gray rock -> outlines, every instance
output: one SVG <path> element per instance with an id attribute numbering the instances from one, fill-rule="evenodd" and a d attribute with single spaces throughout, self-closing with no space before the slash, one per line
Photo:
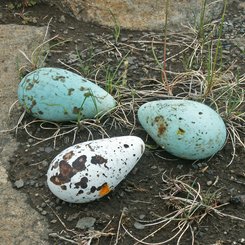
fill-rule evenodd
<path id="1" fill-rule="evenodd" d="M 66 220 L 68 221 L 72 221 L 78 218 L 79 214 L 80 213 L 75 213 L 73 214 L 68 216 Z"/>
<path id="2" fill-rule="evenodd" d="M 47 153 L 49 153 L 53 151 L 53 148 L 51 147 L 45 147 L 44 151 Z"/>
<path id="3" fill-rule="evenodd" d="M 139 219 L 143 220 L 144 219 L 146 215 L 145 214 L 141 214 L 140 216 L 139 214 Z"/>
<path id="4" fill-rule="evenodd" d="M 0 228 L 1 226 L 0 238 L 1 244 L 7 244 L 44 245 L 48 244 L 48 224 L 38 212 L 33 209 L 28 205 L 26 195 L 14 189 L 8 179 L 6 168 L 9 168 L 9 161 L 13 155 L 18 145 L 16 141 L 12 138 L 10 134 L 0 134 L 0 142 L 5 142 L 0 153 L 0 188 L 1 192 L 0 205 Z M 16 93 L 19 79 L 19 73 L 16 67 L 16 61 L 18 60 L 19 67 L 25 67 L 30 68 L 27 61 L 18 50 L 21 50 L 29 56 L 38 45 L 43 42 L 43 38 L 46 31 L 46 27 L 39 28 L 30 26 L 12 25 L 0 25 L 0 48 L 1 52 L 0 59 L 0 70 L 2 71 L 0 74 L 0 100 L 1 104 L 0 117 L 0 130 L 12 128 L 18 120 L 20 114 L 16 113 L 10 118 L 8 116 L 8 112 L 11 105 L 16 101 L 17 97 Z M 22 186 L 22 181 L 16 182 L 17 186 Z"/>
<path id="5" fill-rule="evenodd" d="M 92 217 L 84 217 L 80 219 L 79 219 L 76 225 L 76 228 L 81 229 L 91 229 L 94 225 L 96 221 L 96 219 Z"/>
<path id="6" fill-rule="evenodd" d="M 23 187 L 24 185 L 24 181 L 22 179 L 18 179 L 20 180 L 15 181 L 14 186 L 18 189 Z"/>
<path id="7" fill-rule="evenodd" d="M 87 22 L 94 22 L 101 25 L 114 27 L 116 23 L 114 18 L 112 18 L 111 13 L 115 16 L 118 24 L 124 28 L 136 30 L 162 30 L 165 22 L 165 15 L 166 9 L 165 1 L 134 0 L 136 1 L 126 0 L 103 1 L 99 0 L 54 0 L 53 3 L 64 12 L 68 13 L 75 17 L 79 20 L 83 20 Z M 170 1 L 169 14 L 168 12 L 169 17 L 168 22 L 171 29 L 183 28 L 183 25 L 193 24 L 192 25 L 197 24 L 200 19 L 200 15 L 202 7 L 203 0 L 195 0 L 185 1 L 178 0 L 174 1 Z M 218 1 L 208 0 L 207 3 L 205 15 L 205 20 L 209 21 L 218 17 L 222 11 L 223 5 L 222 1 Z M 104 11 L 109 8 L 112 11 Z"/>
<path id="8" fill-rule="evenodd" d="M 142 224 L 136 221 L 134 224 L 134 227 L 139 230 L 141 230 L 145 228 L 146 227 Z"/>
<path id="9" fill-rule="evenodd" d="M 58 21 L 61 23 L 65 23 L 66 21 L 66 19 L 64 15 L 61 15 Z"/>

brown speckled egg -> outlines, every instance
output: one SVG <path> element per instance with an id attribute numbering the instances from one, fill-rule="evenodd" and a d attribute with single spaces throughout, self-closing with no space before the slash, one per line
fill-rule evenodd
<path id="1" fill-rule="evenodd" d="M 134 167 L 141 157 L 144 152 L 145 146 L 143 141 L 139 137 L 133 136 L 124 136 L 120 137 L 117 137 L 84 142 L 70 147 L 66 149 L 56 156 L 51 163 L 47 173 L 47 182 L 51 192 L 59 198 L 67 202 L 76 203 L 86 203 L 100 198 L 106 195 L 118 185 Z"/>

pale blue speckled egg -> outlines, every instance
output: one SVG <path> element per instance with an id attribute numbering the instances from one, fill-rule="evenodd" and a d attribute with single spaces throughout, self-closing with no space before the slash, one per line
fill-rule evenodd
<path id="1" fill-rule="evenodd" d="M 155 142 L 170 153 L 178 157 L 192 160 L 208 158 L 216 153 L 224 146 L 226 139 L 226 127 L 221 117 L 213 109 L 206 105 L 193 101 L 172 99 L 174 100 L 162 100 L 149 102 L 142 105 L 138 111 L 138 118 L 142 126 Z"/>
<path id="2" fill-rule="evenodd" d="M 69 121 L 87 118 L 93 118 L 104 113 L 106 113 L 116 106 L 116 102 L 113 97 L 100 87 L 79 75 L 67 70 L 58 68 L 40 68 L 26 75 L 19 84 L 18 91 L 18 97 L 20 105 L 26 109 L 33 116 L 43 120 L 56 121 Z"/>

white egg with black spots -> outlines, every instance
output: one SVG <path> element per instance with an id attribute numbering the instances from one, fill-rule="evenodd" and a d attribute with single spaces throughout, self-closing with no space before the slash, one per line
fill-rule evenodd
<path id="1" fill-rule="evenodd" d="M 145 146 L 143 141 L 139 137 L 133 136 L 124 136 L 120 137 L 117 137 L 84 142 L 67 148 L 54 158 L 49 167 L 47 174 L 47 180 L 48 186 L 52 193 L 64 201 L 74 203 L 86 203 L 103 197 L 116 187 L 128 174 L 139 160 L 144 152 Z"/>
<path id="2" fill-rule="evenodd" d="M 223 146 L 226 140 L 226 127 L 221 117 L 212 109 L 206 105 L 194 101 L 184 100 L 160 100 L 146 103 L 141 106 L 138 111 L 138 118 L 142 126 L 157 144 L 164 148 L 165 150 L 174 155 L 181 158 L 193 160 L 206 158 L 211 156 L 218 152 Z"/>

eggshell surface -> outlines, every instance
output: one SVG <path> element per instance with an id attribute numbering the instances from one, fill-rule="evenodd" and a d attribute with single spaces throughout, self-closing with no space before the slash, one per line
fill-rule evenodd
<path id="1" fill-rule="evenodd" d="M 126 176 L 130 172 L 141 157 L 145 148 L 144 142 L 139 137 L 133 136 L 124 136 L 120 137 L 117 137 L 84 142 L 67 148 L 54 158 L 49 167 L 47 174 L 47 180 L 48 186 L 52 193 L 64 201 L 74 203 L 86 203 L 103 197 L 116 187 Z"/>
<path id="2" fill-rule="evenodd" d="M 178 157 L 191 160 L 202 159 L 212 156 L 222 148 L 226 140 L 226 127 L 221 117 L 211 108 L 201 103 L 193 101 L 183 100 L 160 100 L 146 103 L 141 106 L 138 111 L 138 118 L 142 126 L 155 142 L 170 153 Z"/>
<path id="3" fill-rule="evenodd" d="M 69 121 L 87 118 L 93 118 L 109 111 L 116 106 L 116 102 L 113 97 L 100 87 L 79 75 L 67 70 L 58 68 L 40 68 L 26 75 L 21 81 L 18 87 L 18 97 L 20 105 L 26 109 L 32 115 L 40 119 L 51 121 Z"/>

